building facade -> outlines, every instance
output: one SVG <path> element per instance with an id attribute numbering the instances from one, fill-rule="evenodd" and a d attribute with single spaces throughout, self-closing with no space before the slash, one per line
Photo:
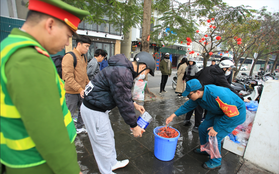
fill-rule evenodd
<path id="1" fill-rule="evenodd" d="M 104 16 L 104 22 L 100 25 L 84 21 L 80 23 L 79 28 L 78 26 L 77 34 L 81 35 L 85 35 L 90 37 L 92 41 L 90 48 L 87 54 L 87 58 L 90 60 L 94 57 L 94 53 L 96 49 L 102 49 L 106 50 L 108 54 L 108 58 L 116 54 L 119 54 L 121 49 L 121 41 L 123 38 L 122 31 L 118 30 L 119 26 L 114 26 L 111 24 L 106 23 L 106 19 Z M 10 32 L 13 28 L 20 28 L 23 24 L 27 15 L 28 10 L 27 5 L 28 0 L 1 0 L 1 30 L 0 28 L 1 36 L 1 41 L 6 37 L 7 37 Z M 70 40 L 70 44 L 62 51 L 57 54 L 63 55 L 67 52 L 72 50 L 76 45 L 76 38 L 74 37 Z"/>

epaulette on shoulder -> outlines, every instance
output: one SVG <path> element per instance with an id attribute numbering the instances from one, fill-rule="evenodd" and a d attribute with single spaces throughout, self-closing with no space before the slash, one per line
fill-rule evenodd
<path id="1" fill-rule="evenodd" d="M 46 55 L 44 56 L 50 57 L 50 55 L 48 53 L 37 46 L 35 46 L 35 48 L 37 51 L 38 52 L 41 54 Z"/>

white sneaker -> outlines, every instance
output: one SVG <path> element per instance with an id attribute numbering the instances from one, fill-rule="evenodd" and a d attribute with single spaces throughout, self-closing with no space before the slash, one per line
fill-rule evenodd
<path id="1" fill-rule="evenodd" d="M 85 128 L 81 128 L 79 129 L 75 129 L 77 130 L 77 134 L 83 133 L 87 133 L 87 130 Z"/>
<path id="2" fill-rule="evenodd" d="M 129 161 L 127 158 L 126 160 L 118 161 L 117 162 L 112 168 L 112 172 L 113 171 L 117 169 L 122 168 L 128 165 Z"/>

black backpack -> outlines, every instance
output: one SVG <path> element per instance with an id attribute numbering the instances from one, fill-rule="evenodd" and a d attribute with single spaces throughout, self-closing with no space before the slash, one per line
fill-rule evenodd
<path id="1" fill-rule="evenodd" d="M 52 57 L 52 59 L 56 67 L 58 73 L 61 79 L 62 79 L 62 67 L 61 65 L 63 57 L 67 54 L 71 54 L 73 56 L 74 62 L 74 69 L 76 66 L 77 62 L 76 55 L 71 51 L 69 52 L 68 52 L 64 55 L 57 55 Z M 84 54 L 85 63 L 86 62 L 86 58 Z"/>

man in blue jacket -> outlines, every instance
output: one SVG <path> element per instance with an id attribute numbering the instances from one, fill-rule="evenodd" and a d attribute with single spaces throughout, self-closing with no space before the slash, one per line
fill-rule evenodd
<path id="1" fill-rule="evenodd" d="M 89 137 L 95 158 L 99 169 L 102 174 L 111 174 L 113 170 L 124 167 L 129 163 L 129 160 L 117 161 L 116 156 L 117 158 L 115 147 L 114 133 L 112 129 L 108 113 L 108 111 L 116 107 L 117 106 L 121 115 L 126 123 L 129 125 L 133 133 L 134 137 L 141 137 L 143 132 L 146 131 L 137 125 L 137 117 L 134 108 L 138 110 L 142 113 L 146 110 L 141 106 L 135 103 L 132 99 L 132 95 L 131 91 L 134 79 L 140 75 L 143 79 L 149 73 L 154 77 L 155 66 L 155 62 L 152 56 L 146 52 L 140 52 L 135 57 L 133 62 L 131 62 L 126 58 L 124 54 L 119 54 L 111 57 L 108 61 L 109 66 L 105 68 L 97 74 L 95 76 L 86 87 L 83 103 L 81 107 L 81 114 L 88 131 Z"/>
<path id="2" fill-rule="evenodd" d="M 205 119 L 199 127 L 200 144 L 203 145 L 208 141 L 208 136 L 217 136 L 219 151 L 221 155 L 221 140 L 227 135 L 233 131 L 236 127 L 244 122 L 246 118 L 246 110 L 244 101 L 234 93 L 228 88 L 218 86 L 214 85 L 206 85 L 203 87 L 198 79 L 194 79 L 187 82 L 186 89 L 182 95 L 184 96 L 188 96 L 189 100 L 186 102 L 166 120 L 166 124 L 168 124 L 172 121 L 174 117 L 179 116 L 188 112 L 194 109 L 198 105 L 207 110 L 208 111 Z M 221 158 L 213 158 L 203 164 L 203 167 L 207 169 L 213 169 L 221 167 Z M 193 151 L 196 153 L 203 154 L 208 154 L 205 152 L 201 152 L 199 147 Z"/>

